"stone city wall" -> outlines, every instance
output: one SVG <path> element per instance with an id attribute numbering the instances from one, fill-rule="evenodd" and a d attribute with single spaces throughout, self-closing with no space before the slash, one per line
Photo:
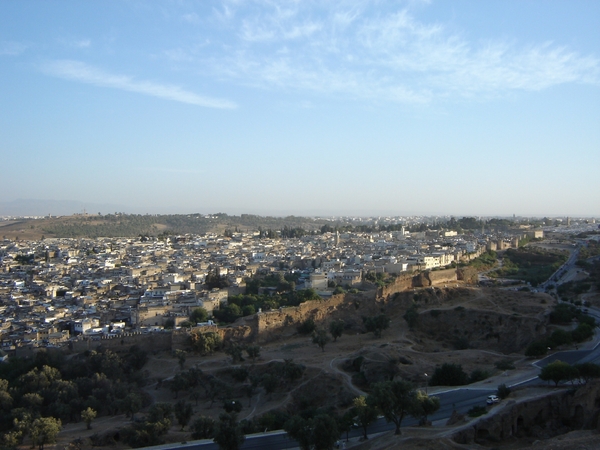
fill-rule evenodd
<path id="1" fill-rule="evenodd" d="M 81 337 L 77 340 L 69 342 L 69 347 L 73 352 L 80 353 L 89 350 L 104 350 L 108 349 L 117 353 L 129 351 L 130 348 L 135 345 L 146 351 L 151 352 L 167 350 L 171 350 L 171 332 L 158 332 L 148 333 L 135 332 L 131 333 L 125 333 L 113 336 L 91 337 Z"/>
<path id="2" fill-rule="evenodd" d="M 450 283 L 457 281 L 457 273 L 456 269 L 444 269 L 446 270 L 441 270 L 426 272 L 423 274 L 430 280 L 430 286 L 441 284 Z"/>
<path id="3" fill-rule="evenodd" d="M 311 317 L 316 322 L 322 321 L 326 318 L 342 304 L 345 303 L 347 294 L 339 294 L 326 299 L 305 302 L 298 306 L 282 308 L 278 310 L 260 313 L 256 314 L 256 331 L 255 335 L 259 341 L 267 341 L 275 337 L 276 333 L 292 326 L 296 326 Z"/>
<path id="4" fill-rule="evenodd" d="M 114 351 L 127 351 L 132 345 L 137 345 L 146 350 L 151 351 L 183 349 L 189 347 L 189 332 L 217 332 L 224 341 L 245 342 L 253 340 L 264 342 L 277 338 L 284 331 L 293 330 L 304 321 L 311 317 L 317 323 L 325 320 L 344 303 L 357 301 L 357 295 L 363 300 L 388 300 L 394 293 L 406 291 L 418 287 L 425 287 L 457 280 L 455 269 L 448 269 L 439 271 L 416 274 L 403 274 L 399 276 L 390 284 L 379 289 L 375 292 L 366 292 L 359 294 L 345 294 L 335 295 L 330 298 L 306 302 L 296 307 L 281 308 L 277 310 L 259 313 L 249 317 L 241 318 L 233 324 L 226 327 L 210 326 L 196 327 L 191 330 L 183 329 L 175 330 L 171 333 L 129 333 L 113 337 L 93 338 L 83 338 L 72 343 L 72 350 L 78 352 L 101 348 L 108 348 Z"/>
<path id="5" fill-rule="evenodd" d="M 194 327 L 190 329 L 184 328 L 172 331 L 171 350 L 182 349 L 189 349 L 190 345 L 190 333 L 204 333 L 213 332 L 218 334 L 221 338 L 223 342 L 236 342 L 241 343 L 250 341 L 255 334 L 256 325 L 252 326 L 245 324 L 234 325 L 236 324 L 225 327 L 219 327 L 215 325 L 211 325 L 198 327 Z M 253 321 L 251 317 L 245 319 L 247 323 Z"/>
<path id="6" fill-rule="evenodd" d="M 450 283 L 455 282 L 458 278 L 456 269 L 446 269 L 444 270 L 423 272 L 415 275 L 409 274 L 404 274 L 399 276 L 390 284 L 378 289 L 376 295 L 376 299 L 388 299 L 396 293 L 405 291 L 416 288 L 428 287 L 440 284 Z"/>

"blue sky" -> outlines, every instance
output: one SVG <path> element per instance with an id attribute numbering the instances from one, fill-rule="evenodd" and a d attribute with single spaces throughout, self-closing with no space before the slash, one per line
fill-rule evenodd
<path id="1" fill-rule="evenodd" d="M 0 1 L 0 144 L 3 172 L 0 202 L 26 198 L 126 205 L 127 212 L 154 213 L 226 212 L 283 215 L 407 215 L 411 214 L 600 216 L 600 1 L 507 0 L 497 1 L 268 1 L 114 1 L 108 2 Z"/>

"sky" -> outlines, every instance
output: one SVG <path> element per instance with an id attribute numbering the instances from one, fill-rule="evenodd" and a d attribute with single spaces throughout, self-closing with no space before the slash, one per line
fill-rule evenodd
<path id="1" fill-rule="evenodd" d="M 278 215 L 460 215 L 600 216 L 600 2 L 593 0 L 440 0 L 350 1 L 204 0 L 79 2 L 30 0 L 0 2 L 0 155 L 2 163 L 0 202 L 30 199 L 123 205 L 131 213 L 212 213 Z"/>

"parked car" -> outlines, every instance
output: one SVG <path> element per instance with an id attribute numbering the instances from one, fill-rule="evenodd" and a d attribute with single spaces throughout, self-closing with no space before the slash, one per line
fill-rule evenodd
<path id="1" fill-rule="evenodd" d="M 488 405 L 492 405 L 498 403 L 499 403 L 500 400 L 498 396 L 494 395 L 489 395 L 486 401 Z"/>

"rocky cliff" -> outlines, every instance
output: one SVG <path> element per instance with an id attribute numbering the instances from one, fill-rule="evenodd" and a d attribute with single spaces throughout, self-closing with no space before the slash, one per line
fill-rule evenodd
<path id="1" fill-rule="evenodd" d="M 588 429 L 599 431 L 600 401 L 600 381 L 596 381 L 574 389 L 564 388 L 552 391 L 540 397 L 517 400 L 508 400 L 495 407 L 487 415 L 460 428 L 452 437 L 455 442 L 462 444 L 470 444 L 475 443 L 484 445 L 501 442 L 512 438 L 525 438 L 546 439 L 575 430 Z"/>

